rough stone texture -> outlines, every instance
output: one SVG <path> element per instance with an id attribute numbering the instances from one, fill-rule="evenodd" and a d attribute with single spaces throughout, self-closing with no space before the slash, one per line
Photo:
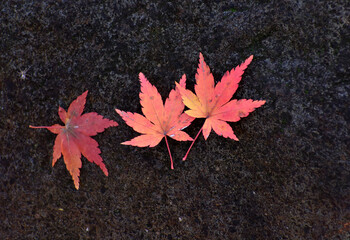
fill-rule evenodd
<path id="1" fill-rule="evenodd" d="M 349 87 L 349 10 L 347 1 L 309 0 L 249 1 L 197 1 L 183 0 L 181 4 L 163 1 L 83 1 L 47 0 L 5 1 L 0 1 L 0 171 L 1 187 L 0 234 L 2 239 L 349 239 L 350 199 L 349 124 L 350 120 Z M 193 89 L 199 51 L 203 53 L 217 81 L 228 70 L 239 64 L 252 53 L 255 57 L 244 76 L 235 98 L 266 99 L 267 103 L 245 119 L 232 125 L 240 141 L 227 140 L 212 133 L 206 142 L 201 136 L 185 162 L 180 161 L 190 144 L 170 141 L 176 168 L 171 172 L 165 142 L 154 148 L 136 148 L 119 144 L 137 135 L 114 111 L 115 106 L 123 110 L 140 112 L 138 74 L 141 70 L 165 97 L 184 72 L 188 75 L 188 88 Z M 49 125 L 60 122 L 56 112 L 59 105 L 65 108 L 85 90 L 89 90 L 85 112 L 94 111 L 121 124 L 118 128 L 111 128 L 94 138 L 100 143 L 102 155 L 110 174 L 107 178 L 97 166 L 84 159 L 81 171 L 81 189 L 77 192 L 61 158 L 53 169 L 50 164 L 55 135 L 45 130 L 28 129 L 28 124 Z M 204 121 L 196 120 L 187 131 L 193 137 Z M 26 78 L 20 76 L 20 71 L 26 71 Z"/>

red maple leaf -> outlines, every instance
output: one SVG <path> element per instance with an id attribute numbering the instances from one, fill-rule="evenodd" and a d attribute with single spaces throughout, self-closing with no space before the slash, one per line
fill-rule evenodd
<path id="1" fill-rule="evenodd" d="M 202 130 L 205 140 L 207 139 L 212 129 L 218 134 L 226 138 L 230 138 L 239 141 L 232 129 L 227 122 L 237 122 L 243 117 L 247 117 L 250 112 L 263 105 L 266 101 L 255 101 L 250 99 L 230 100 L 237 89 L 243 73 L 244 71 L 251 62 L 253 58 L 253 55 L 248 58 L 245 62 L 230 71 L 226 72 L 219 83 L 218 82 L 214 88 L 214 79 L 209 67 L 205 62 L 202 54 L 200 53 L 199 65 L 195 76 L 196 80 L 195 90 L 196 94 L 176 83 L 184 103 L 189 109 L 184 113 L 196 118 L 204 118 L 206 119 L 203 126 L 198 133 L 183 159 L 185 161 L 194 142 Z"/>
<path id="2" fill-rule="evenodd" d="M 63 126 L 56 124 L 52 126 L 29 126 L 32 128 L 46 128 L 53 133 L 58 134 L 56 138 L 53 150 L 53 156 L 52 167 L 60 157 L 62 153 L 65 164 L 73 179 L 76 189 L 79 189 L 79 181 L 80 169 L 82 165 L 81 158 L 81 154 L 91 162 L 93 162 L 99 166 L 106 176 L 108 176 L 108 171 L 100 155 L 101 151 L 98 147 L 98 142 L 90 137 L 102 132 L 107 128 L 113 126 L 118 126 L 118 124 L 112 120 L 106 119 L 94 112 L 82 114 L 85 104 L 88 91 L 86 91 L 69 105 L 68 112 L 66 112 L 63 108 L 59 107 L 58 113 L 60 118 L 65 125 Z"/>
<path id="3" fill-rule="evenodd" d="M 128 141 L 124 142 L 121 144 L 142 147 L 147 147 L 145 146 L 153 147 L 159 144 L 159 143 L 164 137 L 165 139 L 171 162 L 171 169 L 173 169 L 173 162 L 170 149 L 168 143 L 167 136 L 168 136 L 178 141 L 184 141 L 193 140 L 189 135 L 181 130 L 187 127 L 195 119 L 182 112 L 184 109 L 184 105 L 182 102 L 178 88 L 170 92 L 169 96 L 166 100 L 164 106 L 161 96 L 156 87 L 151 84 L 141 72 L 139 76 L 141 84 L 141 91 L 139 95 L 142 108 L 143 116 L 137 113 L 126 112 L 116 109 L 116 112 L 122 117 L 125 122 L 137 132 L 143 134 Z M 178 85 L 184 88 L 186 87 L 186 76 L 183 75 Z"/>

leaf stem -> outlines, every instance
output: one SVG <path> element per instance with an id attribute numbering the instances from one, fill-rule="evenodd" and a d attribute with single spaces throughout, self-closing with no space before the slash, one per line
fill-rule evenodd
<path id="1" fill-rule="evenodd" d="M 192 143 L 189 148 L 186 154 L 183 158 L 183 162 L 184 161 L 186 160 L 190 150 L 192 147 L 196 139 L 197 139 L 203 128 L 204 127 L 202 127 L 197 134 L 195 138 L 192 142 Z"/>
<path id="2" fill-rule="evenodd" d="M 170 158 L 171 162 L 171 169 L 174 169 L 173 165 L 173 161 L 171 153 L 168 142 L 167 137 L 165 134 L 165 139 L 166 143 Z"/>
<path id="3" fill-rule="evenodd" d="M 35 126 L 29 125 L 30 128 L 48 128 L 51 126 Z"/>

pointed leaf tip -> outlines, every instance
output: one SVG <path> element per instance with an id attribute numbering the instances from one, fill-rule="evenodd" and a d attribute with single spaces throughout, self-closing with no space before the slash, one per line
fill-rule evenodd
<path id="1" fill-rule="evenodd" d="M 183 87 L 184 88 L 186 88 L 186 74 L 183 74 L 179 82 L 179 85 Z"/>
<path id="2" fill-rule="evenodd" d="M 246 59 L 245 64 L 248 65 L 250 64 L 253 59 L 253 55 L 250 56 L 250 57 Z"/>
<path id="3" fill-rule="evenodd" d="M 140 71 L 139 76 L 140 81 L 142 81 L 146 78 L 144 74 L 141 72 Z"/>

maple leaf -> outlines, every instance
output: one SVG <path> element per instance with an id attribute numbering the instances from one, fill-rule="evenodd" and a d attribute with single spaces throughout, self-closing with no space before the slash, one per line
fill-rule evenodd
<path id="1" fill-rule="evenodd" d="M 67 113 L 63 108 L 59 107 L 58 114 L 65 126 L 57 124 L 50 126 L 28 126 L 32 128 L 46 128 L 53 133 L 58 134 L 56 138 L 53 150 L 53 157 L 52 166 L 54 166 L 57 160 L 63 155 L 65 164 L 73 179 L 76 189 L 79 189 L 79 181 L 80 169 L 82 165 L 81 158 L 81 154 L 89 161 L 98 165 L 107 177 L 108 175 L 108 171 L 100 155 L 101 151 L 98 147 L 98 142 L 90 137 L 102 132 L 107 128 L 113 126 L 118 126 L 118 123 L 108 119 L 106 119 L 94 112 L 82 114 L 85 104 L 88 91 L 86 91 L 70 104 Z"/>
<path id="2" fill-rule="evenodd" d="M 156 87 L 151 84 L 144 75 L 143 73 L 139 73 L 139 77 L 141 85 L 141 91 L 139 95 L 142 108 L 143 116 L 137 113 L 125 112 L 118 109 L 115 109 L 118 114 L 122 117 L 125 122 L 137 132 L 143 134 L 123 143 L 121 144 L 141 147 L 153 147 L 159 144 L 159 143 L 164 137 L 165 139 L 171 162 L 171 169 L 174 169 L 171 153 L 168 143 L 167 136 L 168 136 L 178 141 L 184 141 L 193 140 L 188 134 L 182 131 L 185 128 L 195 119 L 187 115 L 188 114 L 183 113 L 184 107 L 178 88 L 175 90 L 171 90 L 169 96 L 166 100 L 164 106 L 161 96 Z M 186 77 L 187 76 L 183 75 L 178 86 L 186 87 Z"/>
<path id="3" fill-rule="evenodd" d="M 218 134 L 226 138 L 230 138 L 238 141 L 238 139 L 227 122 L 238 122 L 242 117 L 246 117 L 253 111 L 264 104 L 265 100 L 255 101 L 251 99 L 230 100 L 237 89 L 243 73 L 244 71 L 251 62 L 253 58 L 253 54 L 243 63 L 230 71 L 226 71 L 220 82 L 218 82 L 214 88 L 214 79 L 209 67 L 205 62 L 202 53 L 199 54 L 199 63 L 196 75 L 195 76 L 196 80 L 195 91 L 196 94 L 176 83 L 184 103 L 189 109 L 184 112 L 188 115 L 197 118 L 205 118 L 205 121 L 202 127 L 199 131 L 183 159 L 186 160 L 189 152 L 200 133 L 202 130 L 205 140 L 207 139 L 212 129 Z"/>

